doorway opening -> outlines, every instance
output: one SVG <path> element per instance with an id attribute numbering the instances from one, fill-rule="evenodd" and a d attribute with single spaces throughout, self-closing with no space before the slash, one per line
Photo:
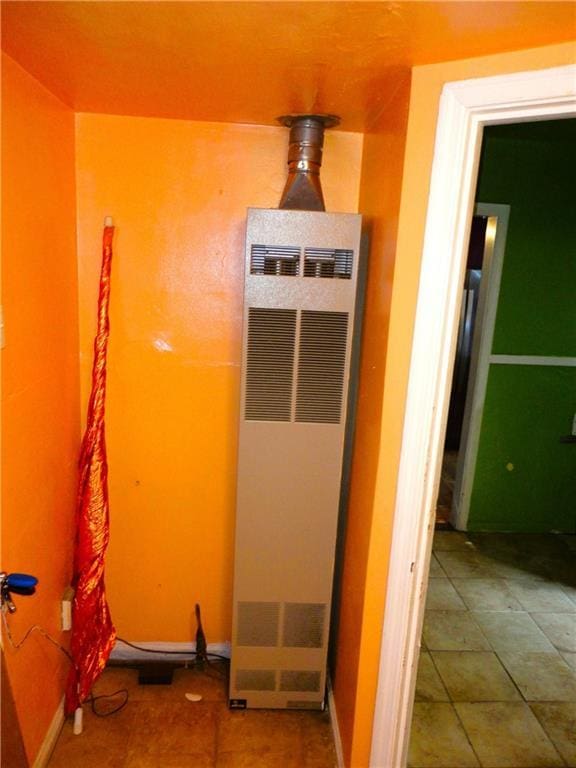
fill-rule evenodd
<path id="1" fill-rule="evenodd" d="M 488 274 L 498 266 L 500 289 L 494 278 L 480 281 L 470 247 L 467 261 L 445 442 L 447 450 L 460 448 L 458 467 L 468 464 L 465 484 L 456 479 L 452 518 L 457 529 L 435 531 L 416 689 L 408 765 L 413 767 L 571 765 L 576 757 L 576 519 L 573 501 L 576 490 L 576 456 L 568 442 L 576 400 L 576 336 L 563 333 L 564 324 L 570 324 L 576 280 L 573 244 L 576 240 L 576 223 L 570 213 L 572 177 L 576 174 L 576 119 L 486 128 L 477 193 L 498 191 L 511 209 L 504 259 L 487 256 Z M 474 452 L 469 451 L 471 421 L 476 432 Z M 484 328 L 483 317 L 497 317 Z M 469 287 L 479 285 L 477 299 Z M 467 484 L 471 490 L 464 494 L 459 490 Z"/>
<path id="2" fill-rule="evenodd" d="M 464 447 L 463 435 L 467 396 L 473 383 L 471 373 L 474 344 L 478 345 L 481 333 L 482 313 L 478 318 L 479 299 L 485 280 L 494 239 L 494 222 L 498 219 L 494 217 L 489 231 L 488 226 L 489 218 L 487 210 L 476 206 L 472 222 L 458 327 L 455 358 L 451 387 L 438 498 L 436 506 L 436 521 L 435 526 L 437 530 L 452 530 L 453 516 L 452 512 L 454 499 L 459 457 Z"/>

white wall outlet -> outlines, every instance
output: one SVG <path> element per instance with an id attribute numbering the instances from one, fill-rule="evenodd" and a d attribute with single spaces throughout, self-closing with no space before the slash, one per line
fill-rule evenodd
<path id="1" fill-rule="evenodd" d="M 64 592 L 61 605 L 61 625 L 62 631 L 69 631 L 72 627 L 72 603 L 74 595 L 74 591 L 72 587 L 68 586 Z"/>

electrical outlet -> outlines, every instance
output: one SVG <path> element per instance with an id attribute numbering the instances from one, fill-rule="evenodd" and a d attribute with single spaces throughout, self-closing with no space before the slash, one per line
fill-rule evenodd
<path id="1" fill-rule="evenodd" d="M 61 625 L 62 631 L 70 631 L 72 627 L 72 602 L 74 595 L 74 590 L 69 585 L 64 592 L 61 605 Z"/>
<path id="2" fill-rule="evenodd" d="M 576 412 L 574 415 L 572 426 L 572 436 L 576 436 Z"/>

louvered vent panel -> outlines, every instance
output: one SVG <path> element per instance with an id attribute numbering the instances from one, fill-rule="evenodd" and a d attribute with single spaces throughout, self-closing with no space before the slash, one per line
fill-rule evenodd
<path id="1" fill-rule="evenodd" d="M 240 646 L 263 647 L 275 647 L 278 642 L 279 603 L 254 602 L 238 602 L 237 643 Z"/>
<path id="2" fill-rule="evenodd" d="M 258 275 L 297 276 L 300 270 L 300 248 L 292 246 L 271 246 L 256 244 L 251 245 L 251 274 Z"/>
<path id="3" fill-rule="evenodd" d="M 290 310 L 259 308 L 249 308 L 246 376 L 245 419 L 250 420 L 279 421 L 290 421 L 291 411 L 296 320 L 296 310 Z"/>
<path id="4" fill-rule="evenodd" d="M 276 686 L 276 674 L 274 670 L 243 670 L 239 669 L 236 673 L 236 689 L 248 691 L 274 691 Z"/>
<path id="5" fill-rule="evenodd" d="M 304 277 L 330 278 L 350 279 L 352 274 L 353 256 L 353 250 L 339 249 L 305 248 L 304 265 Z"/>
<path id="6" fill-rule="evenodd" d="M 316 692 L 320 690 L 321 674 L 319 671 L 296 671 L 288 670 L 281 672 L 280 685 L 280 690 L 290 692 Z"/>
<path id="7" fill-rule="evenodd" d="M 325 615 L 325 604 L 300 603 L 285 603 L 283 639 L 282 645 L 286 647 L 315 648 L 321 648 L 323 644 Z"/>
<path id="8" fill-rule="evenodd" d="M 296 422 L 339 423 L 341 418 L 348 321 L 348 313 L 314 311 L 303 311 L 301 318 L 300 345 L 298 365 L 298 378 L 296 408 Z"/>

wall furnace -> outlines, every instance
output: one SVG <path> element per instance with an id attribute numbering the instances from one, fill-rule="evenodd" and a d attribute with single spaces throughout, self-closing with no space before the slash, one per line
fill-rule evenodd
<path id="1" fill-rule="evenodd" d="M 236 526 L 230 707 L 321 708 L 324 702 L 331 601 L 353 341 L 360 256 L 361 216 L 305 210 L 249 209 L 247 225 Z"/>

